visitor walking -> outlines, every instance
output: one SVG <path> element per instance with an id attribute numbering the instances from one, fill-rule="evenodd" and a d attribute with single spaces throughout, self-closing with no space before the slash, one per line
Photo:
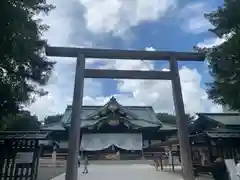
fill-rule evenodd
<path id="1" fill-rule="evenodd" d="M 79 151 L 78 158 L 78 167 L 80 167 L 81 157 L 80 153 Z"/>
<path id="2" fill-rule="evenodd" d="M 84 169 L 83 174 L 87 173 L 86 174 L 89 172 L 88 171 L 88 158 L 89 157 L 85 156 L 84 161 Z"/>
<path id="3" fill-rule="evenodd" d="M 236 160 L 236 164 L 237 176 L 238 180 L 240 180 L 240 156 L 238 155 L 237 154 Z"/>

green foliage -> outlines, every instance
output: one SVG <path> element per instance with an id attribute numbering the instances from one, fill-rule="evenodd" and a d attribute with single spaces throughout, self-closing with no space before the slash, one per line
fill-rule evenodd
<path id="1" fill-rule="evenodd" d="M 41 20 L 36 18 L 39 13 L 48 13 L 53 7 L 52 5 L 48 5 L 45 0 L 4 0 L 0 2 L 0 77 L 0 119 L 7 115 L 17 113 L 23 104 L 31 102 L 34 98 L 34 95 L 42 95 L 47 94 L 38 85 L 45 85 L 49 78 L 52 69 L 55 63 L 47 61 L 44 51 L 44 47 L 47 43 L 41 39 L 42 33 L 49 27 L 41 23 Z"/>
<path id="2" fill-rule="evenodd" d="M 63 115 L 61 114 L 56 114 L 58 115 L 47 116 L 44 120 L 44 124 L 52 124 L 57 122 L 61 122 L 60 121 Z"/>
<path id="3" fill-rule="evenodd" d="M 213 78 L 213 82 L 208 83 L 208 91 L 209 98 L 213 99 L 215 103 L 225 105 L 229 105 L 230 108 L 236 110 L 240 110 L 240 72 L 240 0 L 225 0 L 224 5 L 216 10 L 204 16 L 211 22 L 214 27 L 210 31 L 214 33 L 217 37 L 226 39 L 225 42 L 217 46 L 210 48 L 197 48 L 198 51 L 205 51 L 207 54 L 207 58 L 209 62 L 209 71 Z"/>
<path id="4" fill-rule="evenodd" d="M 8 116 L 3 118 L 2 123 L 4 122 L 4 124 L 2 124 L 3 130 L 12 131 L 39 131 L 40 129 L 40 125 L 41 125 L 36 116 L 32 116 L 29 111 L 22 111 L 17 114 L 13 115 L 8 115 Z"/>

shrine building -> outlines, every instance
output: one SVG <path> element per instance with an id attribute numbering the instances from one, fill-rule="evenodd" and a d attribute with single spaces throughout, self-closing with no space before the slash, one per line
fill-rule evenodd
<path id="1" fill-rule="evenodd" d="M 163 123 L 156 117 L 156 114 L 151 106 L 124 106 L 119 103 L 113 96 L 104 106 L 83 106 L 81 116 L 80 136 L 79 149 L 82 153 L 87 153 L 96 159 L 100 159 L 110 154 L 120 154 L 121 159 L 125 157 L 129 159 L 133 158 L 134 159 L 146 156 L 152 152 L 159 152 L 162 150 L 152 148 L 154 144 L 160 143 L 177 132 L 177 130 L 175 126 Z M 52 124 L 45 125 L 41 127 L 41 131 L 51 131 L 50 140 L 44 142 L 45 151 L 50 150 L 54 141 L 59 143 L 57 151 L 67 153 L 68 147 L 68 133 L 69 133 L 72 111 L 72 107 L 68 105 L 60 122 Z"/>

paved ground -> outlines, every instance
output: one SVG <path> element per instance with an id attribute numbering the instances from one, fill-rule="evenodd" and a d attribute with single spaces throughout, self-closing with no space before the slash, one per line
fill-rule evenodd
<path id="1" fill-rule="evenodd" d="M 64 173 L 65 171 L 65 167 L 55 167 L 57 168 L 51 167 L 39 167 L 37 180 L 49 180 Z"/>
<path id="2" fill-rule="evenodd" d="M 79 168 L 78 175 L 79 173 L 79 179 L 82 180 L 113 180 L 111 179 L 118 180 L 148 180 L 157 180 L 161 179 L 168 180 L 179 180 L 183 179 L 176 173 L 171 173 L 158 171 L 155 171 L 154 167 L 150 165 L 146 164 L 116 164 L 106 165 L 108 164 L 102 165 L 93 164 L 89 166 L 89 174 L 86 175 L 82 174 L 82 168 Z M 62 174 L 52 179 L 53 180 L 64 180 L 66 174 Z M 201 180 L 208 180 L 206 179 L 202 179 L 201 177 Z"/>
<path id="3" fill-rule="evenodd" d="M 144 179 L 150 180 L 161 179 L 165 178 L 167 180 L 181 180 L 180 171 L 179 167 L 175 167 L 176 173 L 171 172 L 170 168 L 165 167 L 163 172 L 160 171 L 156 172 L 152 161 L 144 160 L 128 160 L 124 161 L 122 160 L 120 161 L 90 161 L 89 169 L 90 173 L 87 175 L 82 175 L 82 169 L 79 169 L 79 179 L 84 180 L 109 180 L 114 178 L 114 180 L 126 180 L 130 179 L 135 180 L 135 179 L 139 180 Z M 50 162 L 46 161 L 47 164 L 41 161 L 38 174 L 38 180 L 64 180 L 65 174 L 65 167 L 66 161 L 59 163 L 59 167 L 45 167 Z M 207 177 L 202 177 L 197 180 L 212 180 L 211 178 Z M 50 164 L 51 166 L 51 161 Z"/>

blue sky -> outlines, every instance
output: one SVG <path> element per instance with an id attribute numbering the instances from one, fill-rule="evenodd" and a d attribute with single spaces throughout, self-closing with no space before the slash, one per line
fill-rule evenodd
<path id="1" fill-rule="evenodd" d="M 55 5 L 56 9 L 47 16 L 41 16 L 44 22 L 52 27 L 43 35 L 50 45 L 63 46 L 70 46 L 102 48 L 131 49 L 162 50 L 187 51 L 193 51 L 193 46 L 198 45 L 202 47 L 209 47 L 221 43 L 223 40 L 217 38 L 207 30 L 212 27 L 202 14 L 213 10 L 224 2 L 217 0 L 200 0 L 202 1 L 188 0 L 70 0 L 66 1 L 62 0 L 48 0 L 48 2 Z M 171 90 L 171 83 L 164 81 L 150 81 L 126 80 L 99 80 L 89 79 L 85 81 L 84 97 L 83 102 L 85 104 L 97 105 L 104 104 L 111 96 L 115 96 L 123 105 L 150 105 L 154 107 L 155 111 L 162 112 L 174 113 Z M 67 58 L 49 58 L 57 62 L 52 76 L 48 85 L 44 88 L 49 91 L 49 95 L 39 99 L 28 108 L 34 113 L 38 115 L 40 119 L 50 114 L 63 113 L 67 105 L 72 103 L 72 96 L 75 65 L 75 60 Z M 205 91 L 205 83 L 210 81 L 211 78 L 208 73 L 206 62 L 181 62 L 179 65 L 185 108 L 186 111 L 191 113 L 198 112 L 217 112 L 221 111 L 221 107 L 217 106 L 207 99 L 207 95 Z M 160 70 L 168 68 L 168 64 L 164 62 L 142 61 L 98 60 L 89 59 L 85 67 L 90 68 L 150 70 Z"/>

